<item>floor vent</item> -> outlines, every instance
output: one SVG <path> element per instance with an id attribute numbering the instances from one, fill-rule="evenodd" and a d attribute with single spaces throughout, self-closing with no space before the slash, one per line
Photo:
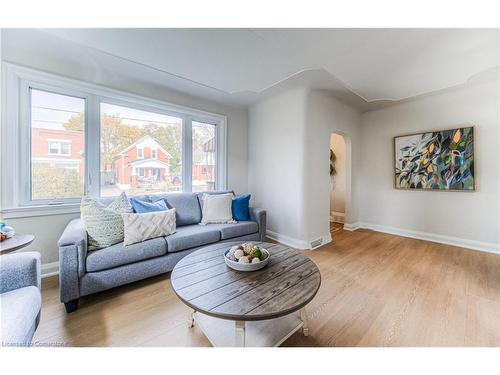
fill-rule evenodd
<path id="1" fill-rule="evenodd" d="M 323 244 L 323 240 L 324 239 L 321 238 L 317 239 L 311 242 L 310 245 L 311 249 L 314 249 L 322 245 Z"/>

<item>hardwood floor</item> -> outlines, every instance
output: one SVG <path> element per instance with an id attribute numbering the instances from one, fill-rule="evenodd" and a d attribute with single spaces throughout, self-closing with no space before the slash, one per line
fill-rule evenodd
<path id="1" fill-rule="evenodd" d="M 343 229 L 343 223 L 334 222 L 330 222 L 330 233 L 332 234 Z"/>
<path id="2" fill-rule="evenodd" d="M 322 284 L 317 295 L 308 307 L 309 338 L 297 332 L 285 342 L 283 346 L 500 346 L 500 256 L 461 248 L 364 230 L 353 232 L 341 230 L 334 233 L 335 244 L 330 244 L 313 251 L 303 251 L 318 265 L 322 275 Z M 62 343 L 75 346 L 211 346 L 198 328 L 187 329 L 188 309 L 175 296 L 170 286 L 169 275 L 164 275 L 81 299 L 80 310 L 67 316 L 60 301 L 56 277 L 44 279 L 42 289 L 43 302 L 41 322 L 33 341 Z"/>

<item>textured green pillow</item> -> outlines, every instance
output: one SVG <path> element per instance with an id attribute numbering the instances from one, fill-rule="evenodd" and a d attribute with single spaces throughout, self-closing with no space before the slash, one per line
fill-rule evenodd
<path id="1" fill-rule="evenodd" d="M 131 213 L 133 210 L 125 193 L 122 193 L 119 197 L 107 206 L 103 204 L 96 199 L 87 197 L 83 198 L 81 204 L 81 217 L 88 235 L 88 250 L 94 250 L 104 248 L 123 241 L 124 239 L 124 231 L 122 213 Z"/>

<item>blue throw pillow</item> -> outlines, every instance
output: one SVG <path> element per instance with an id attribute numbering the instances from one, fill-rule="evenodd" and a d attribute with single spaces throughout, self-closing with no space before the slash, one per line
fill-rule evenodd
<path id="1" fill-rule="evenodd" d="M 144 213 L 158 211 L 163 211 L 168 209 L 166 204 L 164 200 L 159 200 L 153 203 L 140 200 L 136 198 L 130 198 L 131 203 L 135 213 Z"/>
<path id="2" fill-rule="evenodd" d="M 250 220 L 249 209 L 249 202 L 252 195 L 248 194 L 239 196 L 233 198 L 232 203 L 232 215 L 234 220 L 241 221 L 245 221 Z"/>

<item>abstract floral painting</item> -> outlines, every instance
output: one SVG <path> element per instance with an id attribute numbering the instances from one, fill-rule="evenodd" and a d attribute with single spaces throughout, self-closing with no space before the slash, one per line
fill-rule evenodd
<path id="1" fill-rule="evenodd" d="M 461 128 L 394 137 L 395 167 L 395 188 L 400 189 L 443 190 L 455 191 L 460 190 L 475 190 L 474 171 L 474 128 L 470 126 Z"/>

